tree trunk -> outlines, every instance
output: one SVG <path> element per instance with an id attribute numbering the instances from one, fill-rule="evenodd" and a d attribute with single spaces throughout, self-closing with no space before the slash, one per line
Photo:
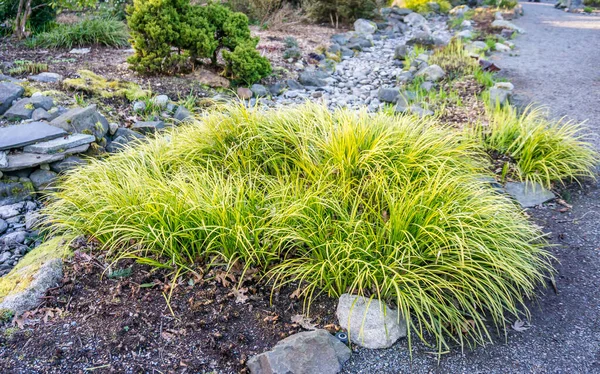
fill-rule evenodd
<path id="1" fill-rule="evenodd" d="M 14 34 L 17 39 L 22 39 L 27 38 L 28 34 L 26 30 L 27 22 L 32 12 L 31 5 L 32 0 L 19 0 L 19 4 L 16 17 L 15 24 Z"/>

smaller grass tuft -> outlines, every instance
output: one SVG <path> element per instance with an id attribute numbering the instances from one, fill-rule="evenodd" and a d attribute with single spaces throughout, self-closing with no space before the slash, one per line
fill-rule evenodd
<path id="1" fill-rule="evenodd" d="M 598 155 L 584 133 L 582 125 L 569 121 L 549 121 L 540 108 L 527 107 L 521 115 L 513 106 L 489 106 L 488 112 L 489 122 L 487 127 L 480 128 L 479 136 L 486 150 L 508 156 L 516 162 L 515 169 L 519 178 L 523 181 L 536 182 L 550 189 L 554 183 L 562 183 L 573 181 L 581 182 L 582 178 L 595 178 L 594 170 L 598 162 Z"/>

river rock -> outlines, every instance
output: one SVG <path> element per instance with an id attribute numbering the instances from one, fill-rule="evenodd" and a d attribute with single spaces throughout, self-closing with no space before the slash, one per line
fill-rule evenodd
<path id="1" fill-rule="evenodd" d="M 143 134 L 148 134 L 155 133 L 164 128 L 165 126 L 164 122 L 162 121 L 138 121 L 130 128 L 133 130 L 139 132 Z"/>
<path id="2" fill-rule="evenodd" d="M 409 52 L 407 47 L 406 44 L 401 44 L 397 46 L 396 45 L 394 52 L 394 56 L 393 58 L 397 60 L 403 60 L 407 57 Z"/>
<path id="3" fill-rule="evenodd" d="M 385 304 L 376 299 L 370 299 L 360 296 L 347 294 L 343 294 L 339 300 L 336 313 L 340 326 L 348 331 L 349 339 L 353 342 L 363 347 L 373 349 L 391 347 L 399 338 L 407 336 L 407 327 L 405 319 L 397 311 L 390 308 Z"/>
<path id="4" fill-rule="evenodd" d="M 30 98 L 25 98 L 18 101 L 12 106 L 4 113 L 4 117 L 10 121 L 24 120 L 31 119 L 33 111 L 35 109 L 32 103 Z"/>
<path id="5" fill-rule="evenodd" d="M 302 85 L 306 86 L 319 87 L 323 87 L 327 85 L 327 81 L 325 79 L 330 75 L 321 71 L 313 70 L 304 70 L 299 76 L 299 81 Z M 289 87 L 289 82 L 288 85 Z"/>
<path id="6" fill-rule="evenodd" d="M 56 118 L 50 123 L 51 125 L 72 133 L 81 133 L 94 135 L 97 141 L 100 141 L 107 133 L 109 129 L 109 124 L 105 117 L 98 113 L 96 105 L 94 104 L 84 108 L 74 108 Z"/>
<path id="7" fill-rule="evenodd" d="M 491 25 L 492 28 L 503 29 L 507 29 L 515 31 L 522 34 L 525 33 L 525 30 L 517 26 L 511 22 L 504 20 L 494 20 Z"/>
<path id="8" fill-rule="evenodd" d="M 249 88 L 245 87 L 238 87 L 237 90 L 237 94 L 240 99 L 247 100 L 251 99 L 253 95 L 253 93 Z"/>
<path id="9" fill-rule="evenodd" d="M 351 350 L 343 343 L 325 330 L 320 329 L 315 331 L 302 332 L 292 335 L 282 340 L 271 350 L 250 358 L 247 364 L 251 374 L 334 374 L 340 372 L 343 364 L 351 357 Z"/>
<path id="10" fill-rule="evenodd" d="M 378 97 L 380 101 L 388 103 L 394 103 L 397 101 L 399 94 L 399 89 L 395 88 L 380 88 L 378 92 Z"/>
<path id="11" fill-rule="evenodd" d="M 357 19 L 354 23 L 354 28 L 357 33 L 370 35 L 373 34 L 377 31 L 377 27 L 376 23 L 365 19 Z"/>
<path id="12" fill-rule="evenodd" d="M 55 181 L 58 174 L 54 172 L 40 169 L 33 172 L 29 177 L 36 191 L 43 191 L 51 188 L 54 181 Z"/>
<path id="13" fill-rule="evenodd" d="M 50 164 L 50 169 L 54 172 L 59 174 L 75 168 L 79 166 L 87 164 L 87 161 L 82 158 L 78 156 L 67 156 L 64 160 L 56 162 Z"/>
<path id="14" fill-rule="evenodd" d="M 422 76 L 428 81 L 434 82 L 439 80 L 443 78 L 446 74 L 443 69 L 439 66 L 434 64 L 434 65 L 427 66 L 427 67 L 419 71 L 416 75 L 418 76 Z"/>
<path id="15" fill-rule="evenodd" d="M 12 105 L 13 101 L 19 99 L 24 92 L 24 88 L 20 86 L 13 83 L 7 82 L 0 82 L 0 115 L 4 114 Z"/>
<path id="16" fill-rule="evenodd" d="M 414 12 L 409 14 L 404 17 L 404 22 L 410 25 L 411 27 L 416 28 L 420 28 L 427 25 L 427 21 L 421 14 Z"/>

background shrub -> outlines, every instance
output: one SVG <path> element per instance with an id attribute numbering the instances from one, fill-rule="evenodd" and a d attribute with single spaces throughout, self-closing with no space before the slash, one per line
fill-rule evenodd
<path id="1" fill-rule="evenodd" d="M 240 61 L 243 49 L 243 60 L 254 65 L 264 65 L 265 61 L 259 54 L 247 52 L 248 46 L 255 47 L 259 39 L 251 37 L 247 16 L 238 12 L 234 12 L 217 3 L 210 3 L 205 6 L 191 5 L 188 0 L 134 0 L 134 4 L 130 11 L 128 22 L 132 35 L 132 40 L 136 53 L 129 60 L 133 68 L 141 73 L 151 73 L 162 72 L 171 73 L 197 63 L 201 59 L 210 58 L 213 65 L 216 65 L 220 51 L 224 49 L 235 52 L 237 47 L 244 45 L 237 54 Z M 229 66 L 232 74 L 246 79 L 249 75 L 247 71 L 237 70 L 243 68 L 229 60 Z"/>
<path id="2" fill-rule="evenodd" d="M 47 0 L 32 0 L 32 13 L 28 21 L 29 26 L 32 31 L 38 31 L 48 27 L 56 18 L 56 8 L 49 6 L 39 6 L 48 2 Z M 16 18 L 19 2 L 14 0 L 0 0 L 0 22 Z"/>
<path id="3" fill-rule="evenodd" d="M 531 295 L 550 267 L 541 234 L 508 198 L 498 195 L 481 179 L 478 146 L 429 121 L 343 110 L 332 113 L 325 107 L 310 105 L 268 112 L 247 110 L 241 106 L 217 109 L 199 123 L 177 128 L 168 136 L 102 160 L 93 160 L 90 165 L 68 175 L 45 211 L 57 230 L 89 235 L 100 241 L 113 256 L 133 258 L 160 267 L 209 265 L 212 261 L 258 266 L 276 286 L 293 282 L 309 300 L 321 290 L 335 297 L 345 292 L 378 297 L 395 304 L 409 319 L 411 331 L 423 339 L 425 330 L 433 334 L 441 350 L 450 338 L 462 344 L 469 337 L 480 343 L 487 339 L 488 322 L 504 327 L 507 315 L 516 315 L 525 297 Z"/>
<path id="4" fill-rule="evenodd" d="M 303 4 L 310 18 L 318 22 L 328 22 L 337 27 L 338 23 L 352 22 L 359 18 L 368 18 L 372 16 L 378 5 L 375 0 L 306 0 Z"/>
<path id="5" fill-rule="evenodd" d="M 34 36 L 25 43 L 30 47 L 59 48 L 67 48 L 100 45 L 115 47 L 121 47 L 129 45 L 128 41 L 129 35 L 125 24 L 121 21 L 110 18 L 87 18 L 79 22 L 72 24 L 60 24 L 56 26 L 49 31 L 40 33 Z"/>
<path id="6" fill-rule="evenodd" d="M 431 1 L 437 3 L 440 7 L 440 13 L 447 13 L 452 7 L 449 1 L 443 0 L 404 0 L 404 6 L 416 12 L 424 14 L 432 11 L 428 5 Z"/>

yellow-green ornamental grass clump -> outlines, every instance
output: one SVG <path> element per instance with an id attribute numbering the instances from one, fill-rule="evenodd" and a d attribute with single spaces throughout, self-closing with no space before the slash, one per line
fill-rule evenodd
<path id="1" fill-rule="evenodd" d="M 588 140 L 589 136 L 584 132 L 581 124 L 568 121 L 549 121 L 540 108 L 527 107 L 521 114 L 514 107 L 508 106 L 491 105 L 488 109 L 489 124 L 479 129 L 479 140 L 487 150 L 491 150 L 510 157 L 514 162 L 517 175 L 521 180 L 539 183 L 548 188 L 552 188 L 553 184 L 566 182 L 577 181 L 587 178 L 595 178 L 594 168 L 598 163 L 598 154 Z"/>
<path id="2" fill-rule="evenodd" d="M 541 234 L 509 199 L 497 194 L 481 180 L 480 147 L 446 130 L 438 129 L 431 121 L 344 110 L 331 113 L 324 107 L 309 104 L 279 111 L 258 111 L 236 106 L 209 113 L 200 122 L 176 129 L 167 136 L 91 164 L 67 176 L 45 211 L 59 231 L 91 235 L 116 257 L 131 257 L 156 266 L 193 268 L 211 263 L 239 263 L 260 268 L 275 286 L 292 283 L 310 300 L 320 291 L 335 296 L 348 292 L 385 299 L 410 317 L 411 332 L 423 338 L 426 331 L 436 339 L 440 350 L 451 341 L 483 342 L 488 338 L 487 323 L 503 326 L 508 315 L 515 315 L 525 298 L 533 295 L 535 287 L 544 281 L 551 267 Z"/>

